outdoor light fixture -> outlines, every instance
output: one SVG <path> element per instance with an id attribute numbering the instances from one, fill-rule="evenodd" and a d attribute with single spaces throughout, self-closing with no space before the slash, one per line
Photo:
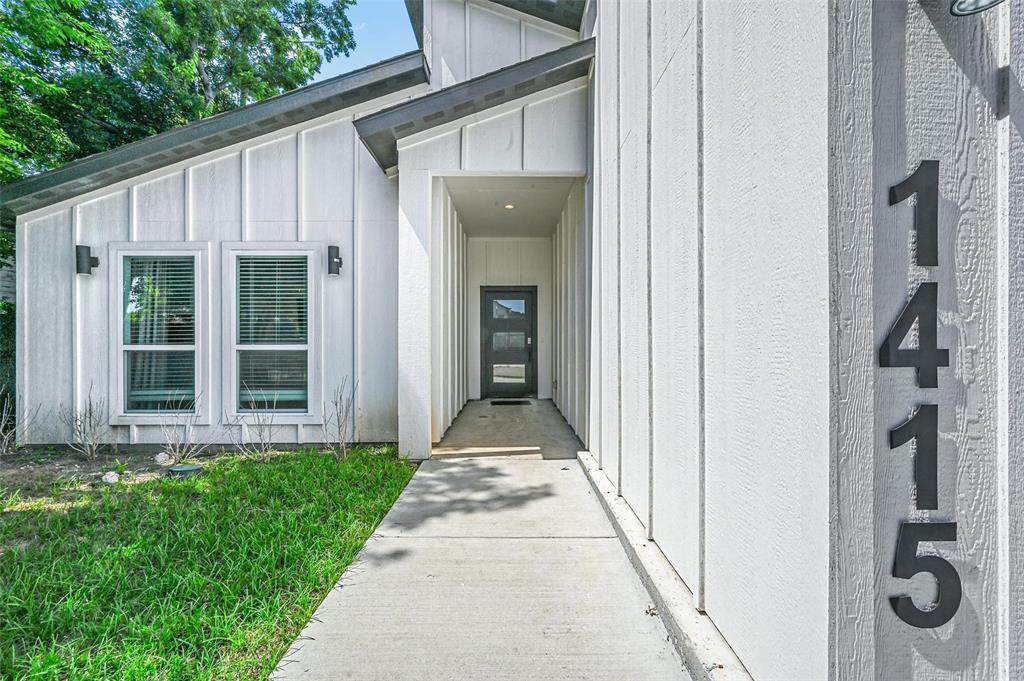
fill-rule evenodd
<path id="1" fill-rule="evenodd" d="M 82 245 L 76 245 L 76 274 L 92 275 L 92 268 L 99 266 L 99 258 L 91 255 L 91 247 Z"/>
<path id="2" fill-rule="evenodd" d="M 506 204 L 505 204 L 504 208 L 508 210 L 510 210 L 514 209 L 514 205 L 510 203 Z"/>
<path id="3" fill-rule="evenodd" d="M 340 255 L 340 248 L 337 246 L 328 246 L 328 275 L 339 275 L 342 264 L 342 259 Z"/>
<path id="4" fill-rule="evenodd" d="M 1003 2 L 1003 0 L 952 0 L 950 8 L 950 13 L 955 16 L 966 16 L 975 14 L 991 8 Z"/>

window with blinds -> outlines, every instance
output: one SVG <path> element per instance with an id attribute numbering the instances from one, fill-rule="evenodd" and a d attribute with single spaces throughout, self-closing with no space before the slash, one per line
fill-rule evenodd
<path id="1" fill-rule="evenodd" d="M 309 298 L 308 259 L 305 255 L 297 256 L 239 255 L 236 262 L 237 300 L 236 354 L 239 411 L 263 411 L 267 410 L 301 412 L 308 411 Z"/>
<path id="2" fill-rule="evenodd" d="M 196 321 L 195 316 L 195 257 L 190 256 L 127 256 L 123 258 L 123 326 L 125 411 L 137 413 L 169 411 L 192 411 L 196 401 L 195 378 Z"/>

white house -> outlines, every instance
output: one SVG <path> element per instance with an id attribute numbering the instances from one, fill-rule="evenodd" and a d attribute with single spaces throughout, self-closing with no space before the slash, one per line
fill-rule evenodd
<path id="1" fill-rule="evenodd" d="M 499 396 L 551 398 L 585 445 L 582 457 L 625 502 L 653 548 L 638 559 L 661 561 L 756 679 L 1024 679 L 1024 242 L 1024 0 L 1010 0 L 977 15 L 953 16 L 949 0 L 587 0 L 407 0 L 421 50 L 44 173 L 3 189 L 3 208 L 17 216 L 18 388 L 21 410 L 105 404 L 110 443 L 159 444 L 161 419 L 176 408 L 198 412 L 199 436 L 211 440 L 271 409 L 286 443 L 319 442 L 323 403 L 341 383 L 356 384 L 353 433 L 359 441 L 397 441 L 403 456 L 426 459 L 467 401 Z M 44 418 L 29 433 L 31 443 L 63 442 L 61 422 Z"/>

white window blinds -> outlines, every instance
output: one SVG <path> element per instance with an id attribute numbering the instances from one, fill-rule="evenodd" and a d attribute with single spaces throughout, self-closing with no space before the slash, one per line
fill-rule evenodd
<path id="1" fill-rule="evenodd" d="M 308 257 L 301 256 L 241 255 L 237 259 L 237 308 L 236 355 L 238 382 L 239 409 L 243 411 L 259 410 L 306 411 L 308 407 L 308 334 L 309 302 Z"/>
<path id="2" fill-rule="evenodd" d="M 189 411 L 195 407 L 195 259 L 191 256 L 128 256 L 123 259 L 123 326 L 125 401 L 124 409 L 128 412 Z"/>

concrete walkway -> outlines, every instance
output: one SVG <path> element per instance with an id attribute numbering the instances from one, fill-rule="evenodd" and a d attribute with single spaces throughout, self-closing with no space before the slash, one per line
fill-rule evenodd
<path id="1" fill-rule="evenodd" d="M 525 399 L 521 400 L 484 400 L 468 402 L 431 454 L 433 458 L 500 456 L 513 456 L 526 459 L 575 459 L 578 451 L 582 448 L 580 441 L 550 400 Z M 526 404 L 501 404 L 501 402 L 523 402 Z"/>
<path id="2" fill-rule="evenodd" d="M 487 457 L 426 461 L 351 568 L 330 593 L 271 678 L 278 679 L 340 679 L 394 681 L 501 681 L 583 679 L 614 681 L 690 680 L 659 618 L 649 611 L 650 601 L 577 462 Z"/>

